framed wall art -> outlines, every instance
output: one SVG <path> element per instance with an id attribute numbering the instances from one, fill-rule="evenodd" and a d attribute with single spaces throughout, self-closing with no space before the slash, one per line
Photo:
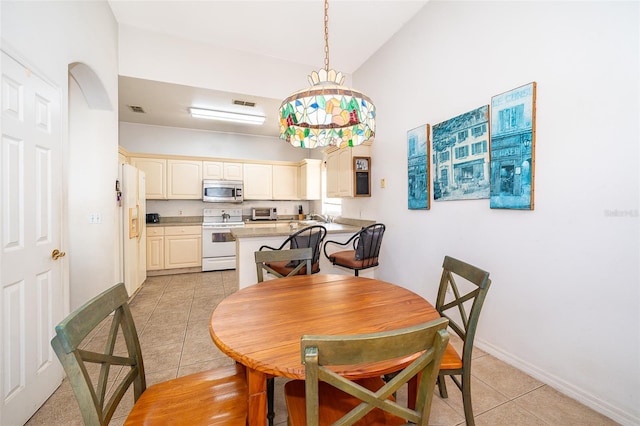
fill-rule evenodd
<path id="1" fill-rule="evenodd" d="M 536 81 L 492 97 L 491 104 L 491 178 L 490 207 L 497 209 L 510 209 L 533 210 L 534 206 L 535 124 Z"/>
<path id="2" fill-rule="evenodd" d="M 490 186 L 489 137 L 488 121 L 489 117 L 489 106 L 485 105 L 469 112 L 460 115 L 433 126 L 432 133 L 433 170 L 434 200 L 439 201 L 489 198 Z"/>
<path id="3" fill-rule="evenodd" d="M 408 131 L 407 138 L 408 149 L 407 153 L 408 165 L 408 209 L 430 209 L 429 200 L 429 166 L 428 162 L 429 154 L 429 143 L 430 125 L 426 124 Z"/>

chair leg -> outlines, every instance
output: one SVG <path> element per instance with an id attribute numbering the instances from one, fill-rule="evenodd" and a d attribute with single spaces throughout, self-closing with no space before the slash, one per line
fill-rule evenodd
<path id="1" fill-rule="evenodd" d="M 355 276 L 358 277 L 359 275 L 359 270 L 357 269 L 355 269 Z"/>
<path id="2" fill-rule="evenodd" d="M 462 378 L 462 394 L 463 402 L 466 424 L 468 426 L 473 426 L 475 425 L 472 406 L 471 391 L 471 379 L 470 374 L 463 373 Z"/>
<path id="3" fill-rule="evenodd" d="M 268 407 L 267 413 L 268 425 L 273 426 L 275 414 L 274 409 L 274 395 L 275 389 L 274 382 L 274 378 L 267 378 L 267 403 Z"/>
<path id="4" fill-rule="evenodd" d="M 446 388 L 445 375 L 439 375 L 437 381 L 437 382 L 440 395 L 442 398 L 448 398 L 447 387 Z"/>

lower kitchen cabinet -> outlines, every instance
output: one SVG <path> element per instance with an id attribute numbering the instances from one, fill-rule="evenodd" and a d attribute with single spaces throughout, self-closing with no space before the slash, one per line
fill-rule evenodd
<path id="1" fill-rule="evenodd" d="M 202 230 L 201 226 L 172 226 L 170 227 L 165 227 L 164 246 L 164 269 L 182 268 L 191 267 L 197 267 L 202 265 L 202 249 L 201 244 L 202 234 Z"/>
<path id="2" fill-rule="evenodd" d="M 148 271 L 194 267 L 199 267 L 202 265 L 201 226 L 178 226 L 156 227 L 147 227 L 147 258 L 146 262 Z"/>
<path id="3" fill-rule="evenodd" d="M 164 269 L 164 227 L 147 227 L 146 252 L 146 270 L 160 270 Z"/>

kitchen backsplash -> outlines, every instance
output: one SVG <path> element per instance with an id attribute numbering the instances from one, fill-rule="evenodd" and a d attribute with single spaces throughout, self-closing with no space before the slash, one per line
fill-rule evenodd
<path id="1" fill-rule="evenodd" d="M 146 209 L 147 213 L 157 213 L 162 217 L 191 216 L 202 216 L 202 210 L 205 208 L 242 208 L 243 216 L 251 216 L 251 207 L 277 207 L 279 216 L 292 216 L 298 214 L 298 206 L 302 204 L 304 214 L 314 213 L 321 213 L 321 201 L 297 201 L 293 200 L 289 201 L 246 201 L 240 204 L 226 203 L 207 203 L 197 200 L 147 200 L 146 205 Z"/>

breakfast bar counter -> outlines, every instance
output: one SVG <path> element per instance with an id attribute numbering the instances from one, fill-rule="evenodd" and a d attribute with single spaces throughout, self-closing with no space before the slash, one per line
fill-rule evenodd
<path id="1" fill-rule="evenodd" d="M 290 235 L 308 226 L 315 225 L 323 225 L 327 230 L 325 241 L 328 239 L 340 242 L 345 242 L 364 226 L 374 223 L 373 221 L 346 219 L 339 218 L 337 222 L 328 223 L 304 221 L 296 222 L 250 222 L 240 228 L 234 228 L 230 231 L 236 240 L 236 272 L 240 289 L 256 283 L 257 277 L 254 252 L 259 250 L 261 246 L 265 245 L 277 248 Z M 352 270 L 332 265 L 321 252 L 320 259 L 320 273 L 327 274 L 354 275 Z M 361 272 L 361 276 L 374 278 L 376 268 L 372 268 Z"/>
<path id="2" fill-rule="evenodd" d="M 311 224 L 307 225 L 303 223 L 294 222 L 259 223 L 251 222 L 240 228 L 236 228 L 232 229 L 232 235 L 237 239 L 263 237 L 269 237 L 278 236 L 285 237 Z M 327 235 L 345 233 L 353 234 L 361 229 L 361 227 L 352 225 L 337 223 L 312 223 L 324 226 L 327 230 Z"/>

